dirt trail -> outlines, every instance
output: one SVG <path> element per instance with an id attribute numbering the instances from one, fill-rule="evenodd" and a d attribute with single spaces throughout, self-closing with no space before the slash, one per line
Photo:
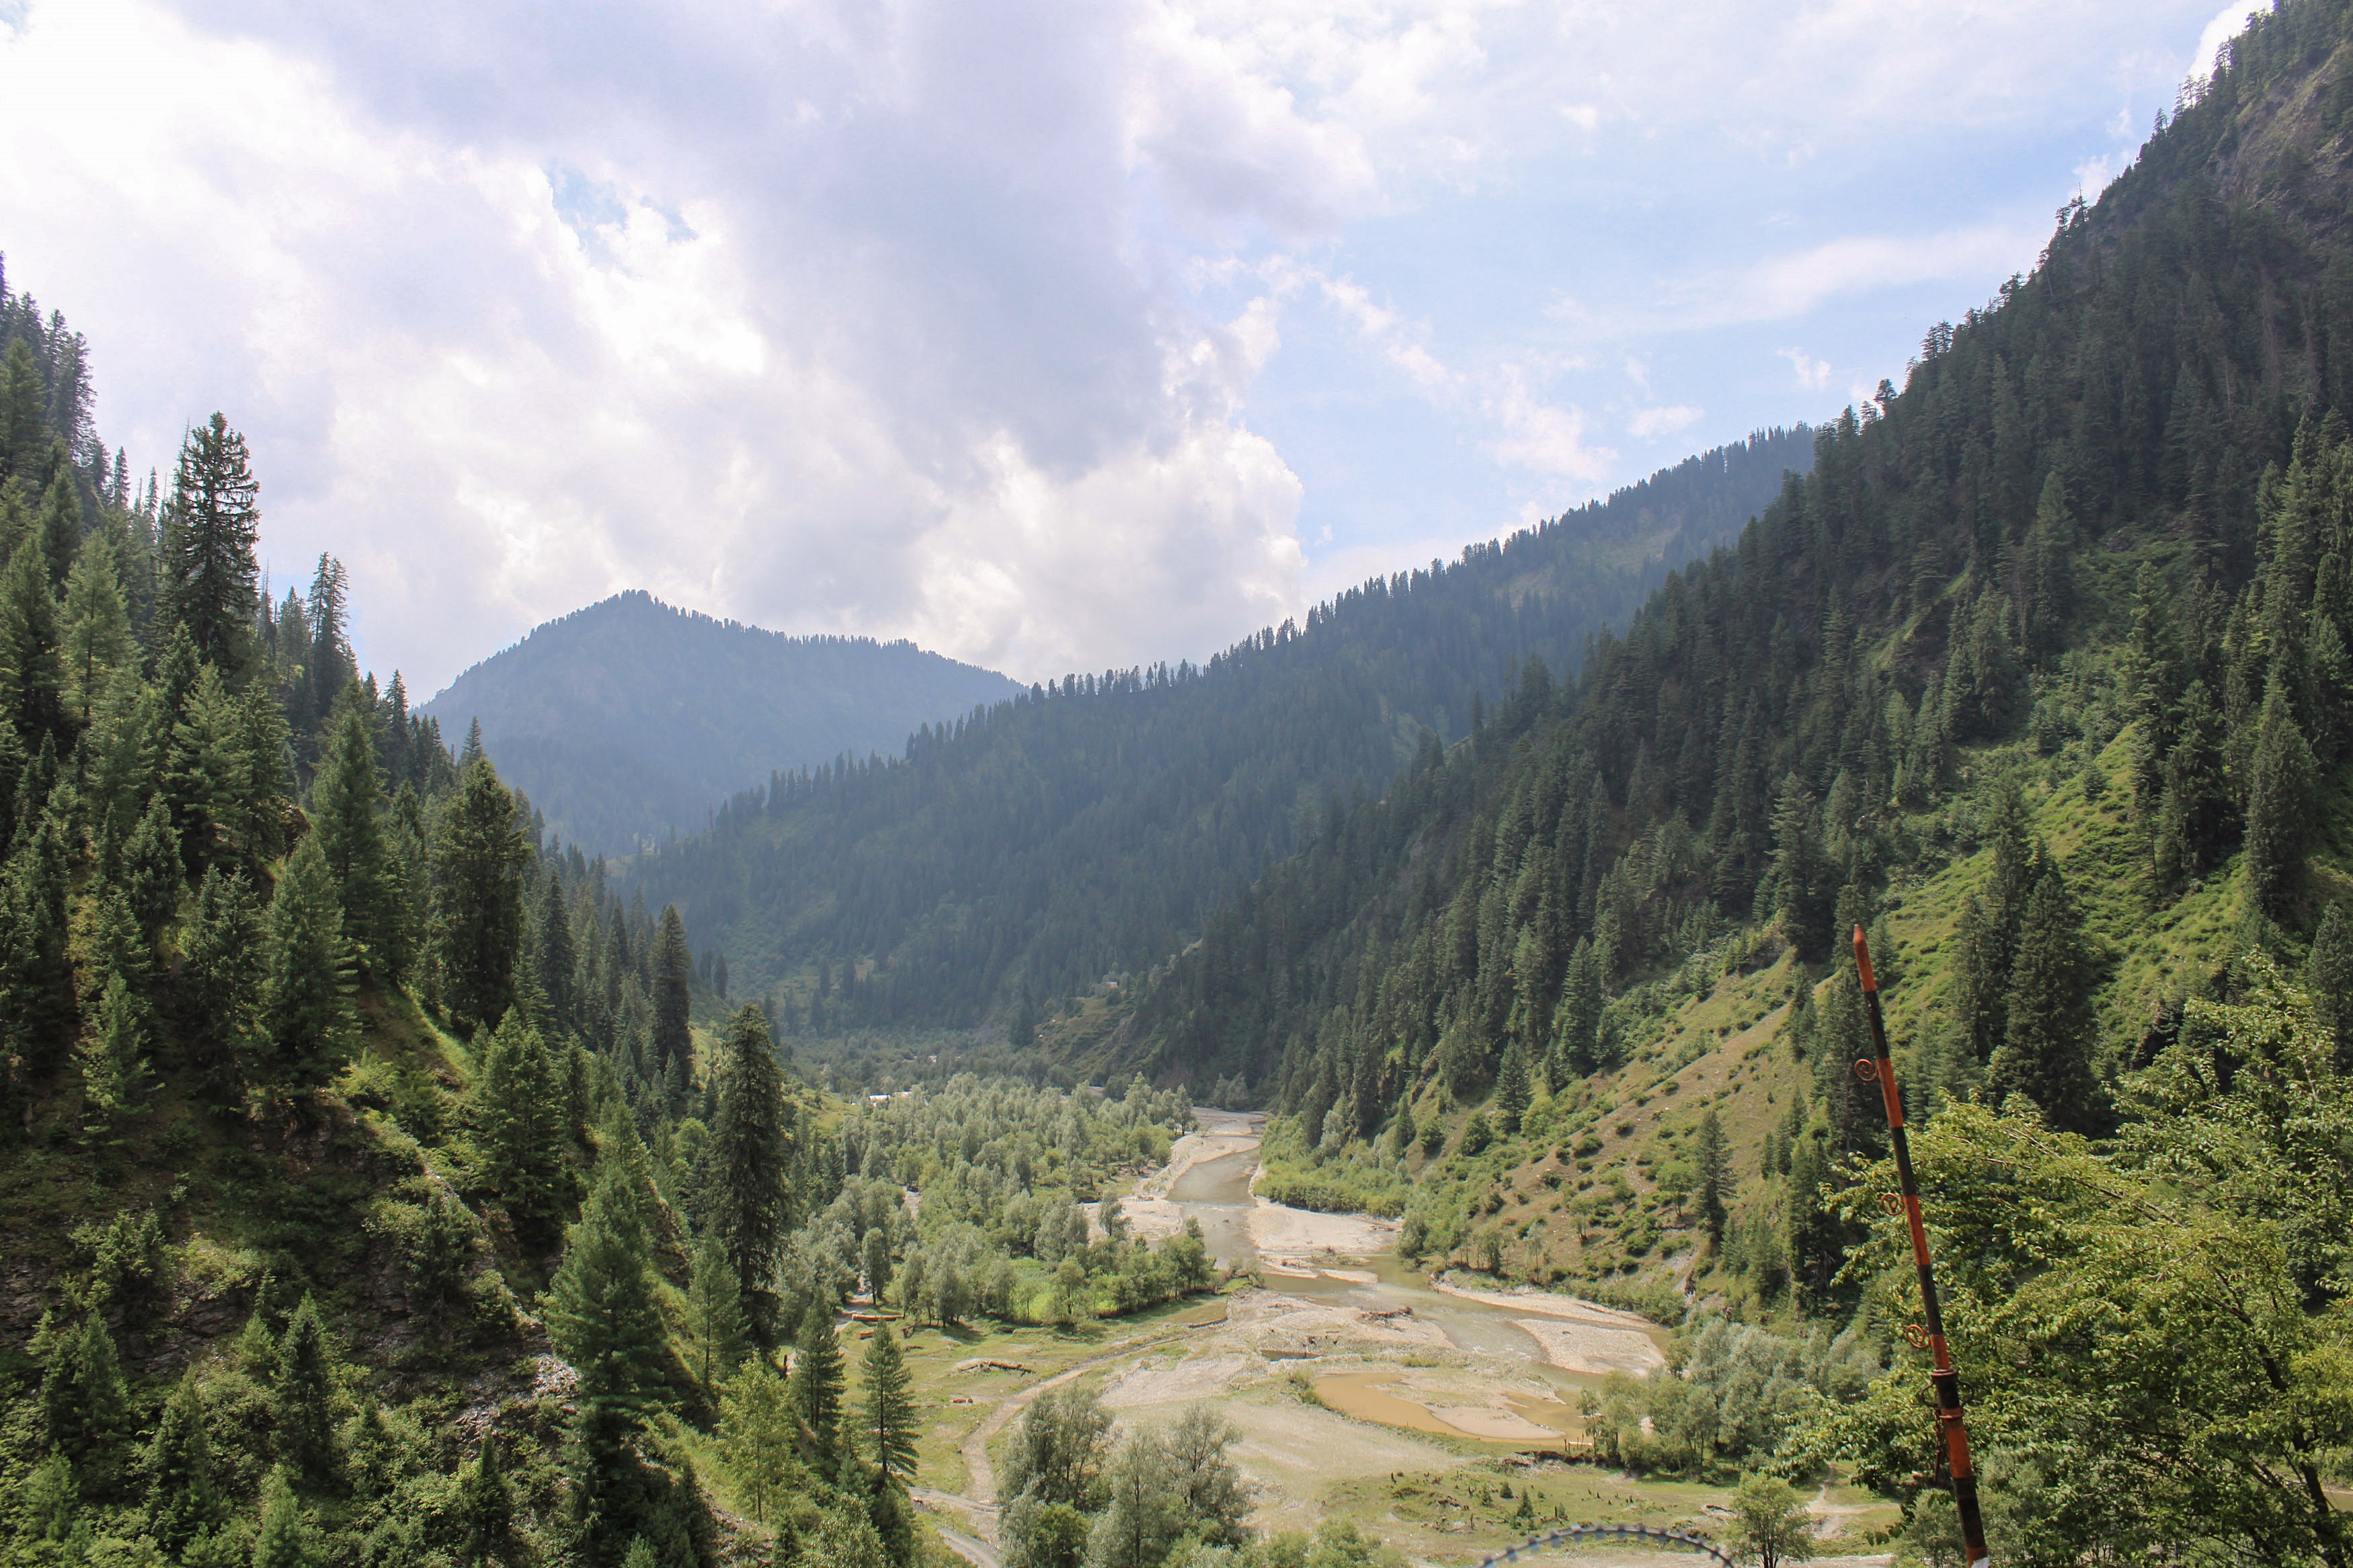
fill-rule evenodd
<path id="1" fill-rule="evenodd" d="M 993 1468 L 987 1451 L 989 1444 L 1031 1400 L 1050 1388 L 1060 1386 L 1101 1367 L 1202 1330 L 1223 1327 L 1220 1320 L 1159 1330 L 1116 1342 L 1013 1394 L 999 1403 L 975 1428 L 958 1449 L 967 1467 L 967 1493 L 930 1493 L 932 1500 L 966 1510 L 976 1527 L 994 1539 L 997 1510 Z"/>

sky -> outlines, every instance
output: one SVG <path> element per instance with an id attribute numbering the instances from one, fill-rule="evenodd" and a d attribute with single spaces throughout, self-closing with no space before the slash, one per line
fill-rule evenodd
<path id="1" fill-rule="evenodd" d="M 1361 578 L 1453 554 L 1764 426 L 1824 419 L 1903 370 L 1924 333 L 2031 267 L 2062 203 L 2102 189 L 2245 12 L 2205 0 L 563 0 L 367 5 L 298 0 L 0 0 L 0 245 L 10 279 L 90 339 L 100 435 L 166 479 L 183 431 L 217 408 L 248 437 L 263 490 L 263 557 L 280 592 L 331 550 L 351 572 L 358 655 L 421 697 L 542 621 L 625 589 L 782 630 L 898 637 L 1026 679 L 1207 655 Z"/>

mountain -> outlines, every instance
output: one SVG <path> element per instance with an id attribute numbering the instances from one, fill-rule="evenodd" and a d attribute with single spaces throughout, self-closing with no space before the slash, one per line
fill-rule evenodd
<path id="1" fill-rule="evenodd" d="M 1461 735 L 1531 660 L 1572 669 L 1590 639 L 1630 615 L 1669 570 L 1727 540 L 1811 459 L 1812 432 L 1773 430 L 1693 458 L 1601 500 L 1427 568 L 1373 580 L 1197 666 L 1078 675 L 917 734 L 902 755 L 792 773 L 732 800 L 709 833 L 657 847 L 627 873 L 653 903 L 674 902 L 725 948 L 735 973 L 754 986 L 775 986 L 797 1016 L 864 1025 L 960 1024 L 1159 963 L 1198 933 L 1210 912 L 1356 792 L 1376 792 L 1426 748 Z M 827 994 L 836 970 L 847 978 L 840 996 Z"/>
<path id="2" fill-rule="evenodd" d="M 1385 794 L 1328 816 L 1128 1002 L 1047 1022 L 1042 1043 L 1085 1074 L 1129 1068 L 1275 1107 L 1262 1198 L 1403 1215 L 1403 1250 L 1430 1262 L 1692 1315 L 1683 1378 L 1609 1388 L 1590 1405 L 1598 1458 L 1692 1474 L 1837 1458 L 1906 1508 L 1915 1546 L 1958 1550 L 1929 1429 L 1919 1301 L 1878 1088 L 1852 1069 L 1873 1050 L 1851 931 L 1869 927 L 2000 1562 L 2078 1563 L 2101 1553 L 2331 1561 L 2351 1540 L 2327 1489 L 2348 1426 L 2298 1425 L 2306 1401 L 2345 1399 L 2353 1331 L 2353 6 L 2306 2 L 2262 15 L 2095 205 L 2069 205 L 2035 270 L 1925 341 L 1903 384 L 1820 432 L 1814 464 L 1726 549 L 1673 576 L 1566 682 L 1532 671 L 1464 741 L 1425 750 Z"/>
<path id="3" fill-rule="evenodd" d="M 638 591 L 620 595 L 537 627 L 519 643 L 469 668 L 422 709 L 455 736 L 475 721 L 505 775 L 527 793 L 554 832 L 595 853 L 626 854 L 669 833 L 697 828 L 728 795 L 766 782 L 770 773 L 902 749 L 918 728 L 1013 696 L 1023 689 L 1005 677 L 901 643 L 834 637 L 792 637 L 674 608 Z"/>

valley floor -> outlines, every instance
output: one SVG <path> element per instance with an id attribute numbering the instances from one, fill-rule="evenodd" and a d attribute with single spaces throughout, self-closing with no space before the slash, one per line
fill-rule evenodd
<path id="1" fill-rule="evenodd" d="M 1649 1373 L 1663 1365 L 1666 1331 L 1645 1320 L 1564 1296 L 1423 1278 L 1396 1258 L 1391 1221 L 1293 1210 L 1253 1196 L 1260 1118 L 1203 1110 L 1199 1126 L 1120 1206 L 1139 1233 L 1171 1234 L 1194 1219 L 1238 1278 L 1216 1301 L 1177 1304 L 1067 1332 L 1036 1327 L 922 1330 L 904 1349 L 927 1417 L 918 1500 L 942 1520 L 942 1540 L 979 1568 L 997 1568 L 995 1486 L 1003 1438 L 1028 1403 L 1044 1390 L 1079 1382 L 1096 1390 L 1120 1422 L 1172 1422 L 1188 1404 L 1209 1399 L 1243 1434 L 1232 1456 L 1259 1490 L 1258 1529 L 1311 1531 L 1324 1518 L 1349 1519 L 1419 1563 L 1472 1563 L 1561 1521 L 1623 1522 L 1721 1533 L 1728 1492 L 1719 1487 L 1639 1479 L 1585 1462 L 1575 1395 L 1613 1369 Z M 1865 1495 L 1825 1488 L 1814 1500 L 1827 1551 L 1894 1521 L 1894 1510 Z M 1653 1552 L 1597 1548 L 1546 1554 L 1548 1559 L 1599 1565 L 1661 1561 Z M 1889 1561 L 1882 1555 L 1816 1559 L 1858 1568 Z"/>

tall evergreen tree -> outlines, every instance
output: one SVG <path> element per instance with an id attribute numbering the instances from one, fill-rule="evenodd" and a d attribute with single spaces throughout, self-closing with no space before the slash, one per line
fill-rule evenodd
<path id="1" fill-rule="evenodd" d="M 715 1237 L 706 1236 L 698 1242 L 692 1257 L 686 1299 L 686 1339 L 693 1374 L 707 1399 L 716 1399 L 721 1385 L 732 1376 L 748 1352 L 739 1282 L 724 1250 Z"/>
<path id="2" fill-rule="evenodd" d="M 52 447 L 50 479 L 44 491 L 37 525 L 50 574 L 49 587 L 54 596 L 63 595 L 68 574 L 83 545 L 83 516 L 71 468 L 62 443 Z"/>
<path id="3" fill-rule="evenodd" d="M 271 1468 L 262 1488 L 259 1525 L 252 1548 L 252 1568 L 323 1568 L 328 1559 L 317 1531 L 302 1510 L 287 1467 L 281 1464 Z"/>
<path id="4" fill-rule="evenodd" d="M 1556 1054 L 1561 1066 L 1556 1077 L 1561 1083 L 1580 1079 L 1602 1068 L 1599 1030 L 1603 1010 L 1603 978 L 1601 963 L 1589 942 L 1580 939 L 1573 951 L 1556 1015 Z"/>
<path id="5" fill-rule="evenodd" d="M 50 586 L 44 546 L 37 533 L 17 542 L 0 575 L 0 711 L 27 746 L 37 745 L 45 736 L 64 751 L 73 737 L 66 700 L 64 645 Z"/>
<path id="6" fill-rule="evenodd" d="M 290 1320 L 278 1345 L 270 1388 L 270 1415 L 276 1457 L 297 1477 L 314 1489 L 332 1485 L 337 1478 L 340 1458 L 334 1430 L 335 1376 L 333 1356 L 313 1298 L 306 1292 Z"/>
<path id="7" fill-rule="evenodd" d="M 216 411 L 208 421 L 187 434 L 179 456 L 171 502 L 164 511 L 159 574 L 165 624 L 186 628 L 199 658 L 232 674 L 241 671 L 256 604 L 259 493 L 245 440 Z"/>
<path id="8" fill-rule="evenodd" d="M 2353 1075 L 2353 923 L 2348 921 L 2340 906 L 2332 903 L 2325 911 L 2314 939 L 2306 973 L 2306 984 L 2316 1023 L 2335 1044 L 2339 1073 Z"/>
<path id="9" fill-rule="evenodd" d="M 405 977 L 409 966 L 408 900 L 400 865 L 388 840 L 383 817 L 384 790 L 370 723 L 358 688 L 350 689 L 331 723 L 327 752 L 317 775 L 312 796 L 314 829 L 336 887 L 347 940 L 370 969 L 396 983 Z"/>
<path id="10" fill-rule="evenodd" d="M 77 1012 L 67 944 L 70 868 L 65 827 L 46 810 L 19 828 L 17 847 L 0 872 L 0 1037 L 5 1037 L 7 1051 L 37 1068 L 57 1061 L 72 1039 Z"/>
<path id="11" fill-rule="evenodd" d="M 896 1333 L 887 1323 L 878 1324 L 865 1357 L 860 1430 L 863 1442 L 884 1482 L 902 1489 L 911 1483 L 915 1469 L 917 1424 L 909 1379 Z"/>
<path id="12" fill-rule="evenodd" d="M 1989 1064 L 1989 1087 L 1997 1099 L 2019 1093 L 2034 1101 L 2052 1125 L 2072 1131 L 2095 1131 L 2099 1126 L 2098 1086 L 2092 1065 L 2095 1026 L 2090 1002 L 2096 971 L 2087 952 L 2080 914 L 2057 865 L 2048 859 L 2030 898 L 2011 973 L 2006 1040 Z"/>
<path id="13" fill-rule="evenodd" d="M 135 667 L 138 653 L 121 586 L 114 543 L 103 530 L 93 531 L 81 541 L 66 585 L 62 613 L 61 645 L 62 701 L 69 721 L 77 730 L 87 730 L 107 686 L 117 673 Z"/>
<path id="14" fill-rule="evenodd" d="M 551 874 L 545 882 L 535 923 L 534 940 L 540 980 L 547 994 L 549 1006 L 560 1029 L 578 1034 L 582 1023 L 576 983 L 579 958 L 573 940 L 571 916 L 562 878 Z"/>
<path id="15" fill-rule="evenodd" d="M 654 1068 L 666 1068 L 672 1060 L 681 1063 L 691 1082 L 693 1066 L 690 1021 L 692 962 L 682 920 L 674 905 L 665 905 L 654 945 L 652 983 Z"/>
<path id="16" fill-rule="evenodd" d="M 1719 1114 L 1711 1107 L 1701 1120 L 1694 1149 L 1694 1159 L 1698 1168 L 1698 1197 L 1701 1218 L 1713 1246 L 1721 1252 L 1728 1213 L 1726 1196 L 1733 1191 L 1736 1178 Z"/>
<path id="17" fill-rule="evenodd" d="M 127 1432 L 130 1419 L 128 1390 L 111 1335 L 100 1315 L 93 1310 L 78 1321 L 57 1326 L 45 1315 L 29 1348 L 41 1369 L 38 1399 L 42 1442 L 64 1455 L 88 1481 L 107 1485 L 115 1468 L 117 1446 Z"/>
<path id="18" fill-rule="evenodd" d="M 269 973 L 264 1007 L 264 1027 L 277 1071 L 297 1085 L 322 1082 L 337 1068 L 357 1026 L 352 997 L 352 958 L 343 932 L 343 915 L 318 834 L 307 835 L 291 858 L 268 911 L 266 942 Z"/>
<path id="19" fill-rule="evenodd" d="M 221 1500 L 214 1477 L 203 1389 L 193 1366 L 185 1371 L 165 1405 L 140 1466 L 147 1480 L 146 1528 L 165 1552 L 176 1558 L 197 1534 L 209 1531 L 217 1523 Z"/>
<path id="20" fill-rule="evenodd" d="M 1515 1135 L 1530 1100 L 1529 1077 L 1525 1053 L 1518 1039 L 1514 1039 L 1504 1051 L 1498 1070 L 1494 1095 L 1501 1125 L 1507 1135 Z"/>
<path id="21" fill-rule="evenodd" d="M 579 1374 L 581 1403 L 626 1425 L 635 1425 L 646 1414 L 660 1384 L 666 1338 L 638 1197 L 618 1161 L 602 1165 L 581 1219 L 569 1228 L 565 1253 L 549 1289 L 545 1317 L 554 1346 Z"/>
<path id="22" fill-rule="evenodd" d="M 843 1379 L 840 1351 L 833 1325 L 833 1303 L 820 1296 L 810 1300 L 795 1337 L 798 1349 L 792 1361 L 787 1388 L 796 1417 L 808 1436 L 811 1464 L 821 1473 L 829 1473 L 838 1459 Z"/>
<path id="23" fill-rule="evenodd" d="M 2303 870 L 2316 791 L 2316 769 L 2312 753 L 2295 720 L 2284 680 L 2272 680 L 2263 704 L 2247 798 L 2246 863 L 2250 881 L 2263 910 L 2275 920 L 2287 920 L 2303 883 Z"/>
<path id="24" fill-rule="evenodd" d="M 764 1011 L 754 1003 L 737 1011 L 722 1043 L 716 1114 L 712 1131 L 711 1161 L 717 1186 L 711 1226 L 735 1272 L 755 1337 L 764 1347 L 773 1345 L 780 1331 L 774 1282 L 791 1220 L 791 1142 L 781 1075 Z"/>
<path id="25" fill-rule="evenodd" d="M 263 919 L 243 872 L 223 873 L 215 868 L 205 873 L 183 940 L 185 955 L 180 984 L 185 1002 L 185 1028 L 194 1061 L 215 1093 L 228 1099 L 241 1086 L 249 1068 L 261 1060 L 268 1037 L 265 1026 L 271 992 L 270 967 Z"/>
<path id="26" fill-rule="evenodd" d="M 543 1037 L 518 1007 L 511 1008 L 496 1030 L 478 1034 L 480 1047 L 474 1097 L 475 1118 L 485 1155 L 484 1174 L 501 1195 L 518 1232 L 534 1247 L 554 1239 L 575 1192 L 567 1152 L 569 1131 L 559 1075 Z"/>
<path id="27" fill-rule="evenodd" d="M 516 825 L 516 804 L 487 758 L 479 758 L 463 773 L 456 797 L 446 809 L 433 858 L 438 944 L 445 1001 L 458 1019 L 473 1026 L 490 1026 L 504 1016 L 512 999 L 512 977 L 522 933 L 522 870 L 531 852 Z"/>

